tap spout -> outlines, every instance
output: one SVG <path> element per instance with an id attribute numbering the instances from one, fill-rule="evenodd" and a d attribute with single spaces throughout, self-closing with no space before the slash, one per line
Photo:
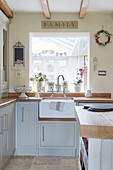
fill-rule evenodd
<path id="1" fill-rule="evenodd" d="M 64 82 L 65 79 L 63 75 L 59 75 L 57 79 L 57 85 L 58 87 L 57 92 L 61 91 L 59 89 L 59 79 L 61 76 Z"/>

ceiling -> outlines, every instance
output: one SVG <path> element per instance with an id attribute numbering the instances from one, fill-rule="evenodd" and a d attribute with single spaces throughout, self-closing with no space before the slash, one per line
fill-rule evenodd
<path id="1" fill-rule="evenodd" d="M 81 0 L 48 0 L 49 4 L 49 6 L 51 13 L 72 13 L 79 12 L 81 3 Z M 6 0 L 10 8 L 15 12 L 43 12 L 42 6 L 41 4 L 41 0 Z M 87 7 L 87 12 L 99 12 L 112 13 L 113 11 L 113 0 L 89 0 L 88 9 Z"/>

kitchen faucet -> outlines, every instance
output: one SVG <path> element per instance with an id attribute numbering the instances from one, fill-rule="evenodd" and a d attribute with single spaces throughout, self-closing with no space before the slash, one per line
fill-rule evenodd
<path id="1" fill-rule="evenodd" d="M 50 97 L 53 97 L 54 89 L 53 91 L 53 86 L 51 87 L 52 93 Z"/>
<path id="2" fill-rule="evenodd" d="M 59 92 L 59 80 L 60 76 L 63 78 L 63 82 L 65 79 L 63 75 L 60 75 L 59 75 L 57 79 L 57 85 L 58 87 L 57 92 Z"/>

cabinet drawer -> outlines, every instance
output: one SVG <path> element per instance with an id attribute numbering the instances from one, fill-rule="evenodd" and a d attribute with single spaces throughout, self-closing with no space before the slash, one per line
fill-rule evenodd
<path id="1" fill-rule="evenodd" d="M 62 122 L 64 123 L 40 123 L 40 146 L 43 147 L 75 147 L 75 125 L 77 124 L 73 123 L 66 123 Z"/>

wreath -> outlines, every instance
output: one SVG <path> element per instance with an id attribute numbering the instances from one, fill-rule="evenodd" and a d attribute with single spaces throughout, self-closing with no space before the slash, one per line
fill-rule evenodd
<path id="1" fill-rule="evenodd" d="M 102 29 L 103 30 L 98 31 L 95 35 L 95 37 L 96 43 L 100 45 L 100 46 L 104 46 L 108 44 L 108 43 L 112 43 L 109 41 L 111 40 L 111 36 L 113 36 L 113 35 L 109 33 L 109 32 Z M 107 36 L 107 41 L 105 42 L 104 43 L 99 41 L 100 35 L 101 34 L 103 34 L 101 33 L 105 34 L 106 38 Z"/>

